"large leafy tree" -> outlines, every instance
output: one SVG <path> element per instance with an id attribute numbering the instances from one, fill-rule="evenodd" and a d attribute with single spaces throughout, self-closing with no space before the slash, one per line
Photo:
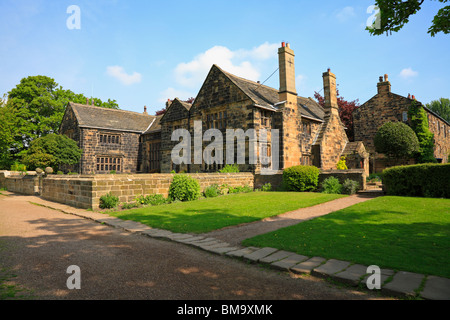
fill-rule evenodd
<path id="1" fill-rule="evenodd" d="M 347 129 L 346 130 L 347 137 L 350 141 L 354 141 L 354 134 L 353 117 L 352 115 L 353 111 L 357 109 L 360 105 L 357 99 L 352 101 L 348 101 L 339 95 L 339 90 L 337 90 L 337 100 L 340 119 Z M 324 108 L 324 98 L 319 92 L 315 92 L 314 96 L 318 103 Z"/>
<path id="2" fill-rule="evenodd" d="M 366 28 L 373 35 L 390 34 L 393 32 L 397 32 L 405 26 L 409 21 L 410 17 L 414 15 L 420 11 L 425 0 L 376 0 L 374 5 L 380 9 L 377 19 L 379 19 L 379 25 Z M 446 34 L 450 33 L 450 6 L 448 5 L 439 10 L 434 17 L 428 30 L 428 33 L 433 37 L 438 33 L 442 32 L 442 33 Z M 450 0 L 438 0 L 439 2 L 444 3 L 449 2 Z"/>
<path id="3" fill-rule="evenodd" d="M 434 100 L 432 101 L 428 104 L 426 104 L 426 107 L 436 113 L 448 122 L 450 122 L 450 99 L 445 98 L 441 98 L 438 100 Z"/>
<path id="4" fill-rule="evenodd" d="M 82 150 L 78 147 L 76 142 L 64 135 L 54 134 L 49 134 L 39 138 L 31 142 L 31 145 L 29 149 L 22 153 L 22 163 L 26 165 L 28 169 L 33 170 L 37 168 L 42 168 L 51 167 L 55 170 L 58 170 L 63 165 L 74 165 L 78 163 L 82 154 Z"/>
<path id="5" fill-rule="evenodd" d="M 412 158 L 419 150 L 419 142 L 417 137 L 413 130 L 407 125 L 401 122 L 385 122 L 378 130 L 374 138 L 374 143 L 376 152 L 384 154 L 389 158 L 397 161 Z"/>
<path id="6" fill-rule="evenodd" d="M 23 78 L 18 85 L 9 92 L 7 96 L 7 102 L 1 107 L 0 117 L 2 130 L 7 132 L 8 139 L 4 139 L 0 138 L 0 150 L 7 150 L 7 157 L 10 161 L 19 160 L 21 152 L 25 151 L 31 144 L 33 140 L 51 133 L 57 133 L 58 129 L 63 117 L 65 109 L 69 101 L 77 103 L 86 103 L 87 97 L 82 94 L 76 94 L 70 90 L 63 89 L 55 80 L 49 77 L 40 75 Z M 118 105 L 115 100 L 110 100 L 103 102 L 99 99 L 94 98 L 94 105 L 104 107 L 118 109 Z M 7 164 L 0 164 L 3 167 L 8 167 Z M 6 125 L 2 120 L 7 119 Z"/>

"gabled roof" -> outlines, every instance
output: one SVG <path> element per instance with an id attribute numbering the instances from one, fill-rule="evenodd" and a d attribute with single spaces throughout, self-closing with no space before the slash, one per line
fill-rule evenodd
<path id="1" fill-rule="evenodd" d="M 119 131 L 124 131 L 140 133 L 147 131 L 155 118 L 156 117 L 147 114 L 121 110 L 86 105 L 69 102 L 67 107 L 72 109 L 77 119 L 79 127 L 103 129 Z"/>
<path id="2" fill-rule="evenodd" d="M 280 109 L 276 106 L 279 101 L 279 97 L 278 90 L 247 79 L 241 78 L 222 70 L 219 66 L 213 65 L 220 70 L 237 86 L 258 106 L 273 110 L 273 111 L 277 111 Z M 299 97 L 298 98 L 298 105 L 301 115 L 314 120 L 323 121 L 325 112 L 321 106 L 315 101 L 310 98 Z"/>
<path id="3" fill-rule="evenodd" d="M 192 106 L 192 104 L 181 100 L 179 98 L 175 98 L 168 107 L 166 111 L 162 116 L 160 120 L 161 122 L 168 121 L 173 121 L 181 119 L 185 117 L 189 111 Z"/>

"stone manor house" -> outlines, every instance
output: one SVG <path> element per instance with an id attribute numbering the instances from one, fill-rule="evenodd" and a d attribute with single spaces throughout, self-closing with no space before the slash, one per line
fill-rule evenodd
<path id="1" fill-rule="evenodd" d="M 213 65 L 192 104 L 177 99 L 167 101 L 165 114 L 158 116 L 149 115 L 145 107 L 143 113 L 101 108 L 86 104 L 68 103 L 59 132 L 75 140 L 83 151 L 81 162 L 70 170 L 83 174 L 102 173 L 134 173 L 205 172 L 216 172 L 227 163 L 225 145 L 222 154 L 224 160 L 211 163 L 194 161 L 194 143 L 191 144 L 191 162 L 177 164 L 172 162 L 171 152 L 181 141 L 172 141 L 172 132 L 177 129 L 185 129 L 194 137 L 196 133 L 202 136 L 209 129 L 218 129 L 226 136 L 226 129 L 241 129 L 245 132 L 253 128 L 258 140 L 262 128 L 267 130 L 267 144 L 253 143 L 254 137 L 247 138 L 245 142 L 245 163 L 239 163 L 239 170 L 258 174 L 265 168 L 282 169 L 296 165 L 314 165 L 324 170 L 334 170 L 341 156 L 346 156 L 348 169 L 363 169 L 369 173 L 369 153 L 372 142 L 370 135 L 379 123 L 375 120 L 380 111 L 375 108 L 390 108 L 400 98 L 390 93 L 390 84 L 379 85 L 379 94 L 360 107 L 361 112 L 355 114 L 355 142 L 349 141 L 339 116 L 336 92 L 336 77 L 329 69 L 323 73 L 323 84 L 325 103 L 324 108 L 311 98 L 302 97 L 297 94 L 295 82 L 295 55 L 288 42 L 282 44 L 278 51 L 280 89 L 276 89 L 228 73 L 217 65 Z M 450 125 L 428 110 L 431 128 L 435 119 L 447 140 L 443 142 L 439 155 L 449 153 Z M 405 120 L 387 112 L 383 119 Z M 277 147 L 271 137 L 276 128 L 279 137 Z M 264 155 L 272 160 L 267 163 L 261 163 L 259 155 Z M 204 151 L 210 143 L 204 140 L 201 146 Z M 384 94 L 395 98 L 390 105 Z M 403 116 L 400 109 L 394 112 Z M 256 161 L 249 161 L 256 154 Z M 235 160 L 238 151 L 235 146 Z M 194 126 L 200 122 L 200 128 Z M 278 165 L 273 167 L 275 160 Z"/>

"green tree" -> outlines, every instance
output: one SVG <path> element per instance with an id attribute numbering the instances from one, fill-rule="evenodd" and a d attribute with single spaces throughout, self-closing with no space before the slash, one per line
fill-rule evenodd
<path id="1" fill-rule="evenodd" d="M 403 159 L 407 159 L 413 157 L 419 150 L 419 142 L 417 137 L 413 130 L 406 124 L 399 122 L 386 122 L 377 132 L 374 138 L 374 143 L 376 152 L 384 154 L 389 158 L 397 161 Z"/>
<path id="2" fill-rule="evenodd" d="M 436 162 L 436 159 L 434 157 L 434 134 L 429 130 L 428 121 L 425 109 L 421 105 L 414 100 L 408 111 L 408 116 L 410 120 L 411 126 L 417 137 L 419 142 L 419 150 L 415 156 L 416 160 L 420 163 Z"/>
<path id="3" fill-rule="evenodd" d="M 31 142 L 30 148 L 26 151 L 22 153 L 22 163 L 26 165 L 29 170 L 33 170 L 37 168 L 41 168 L 52 167 L 56 173 L 61 165 L 74 165 L 78 163 L 82 154 L 82 150 L 77 145 L 75 141 L 64 135 L 54 134 L 50 134 L 39 138 Z"/>
<path id="4" fill-rule="evenodd" d="M 7 150 L 6 158 L 13 161 L 20 159 L 20 153 L 28 148 L 33 140 L 51 133 L 57 133 L 64 114 L 65 108 L 69 101 L 85 104 L 88 98 L 81 94 L 76 94 L 69 90 L 65 90 L 55 82 L 55 80 L 49 77 L 40 75 L 38 76 L 32 76 L 22 79 L 19 84 L 8 93 L 6 107 L 2 107 L 2 111 L 0 115 L 0 121 L 4 118 L 8 119 L 9 123 L 5 127 L 7 130 L 8 139 L 0 138 L 0 150 Z M 118 105 L 115 100 L 110 100 L 103 102 L 99 99 L 94 98 L 94 104 L 97 106 L 118 109 Z M 2 120 L 2 131 L 4 126 Z"/>
<path id="5" fill-rule="evenodd" d="M 441 98 L 438 100 L 434 100 L 432 101 L 428 104 L 426 104 L 426 107 L 436 113 L 448 122 L 450 122 L 450 99 L 445 98 Z"/>
<path id="6" fill-rule="evenodd" d="M 367 28 L 371 35 L 391 34 L 393 32 L 397 32 L 405 26 L 409 21 L 410 17 L 420 11 L 421 7 L 425 0 L 376 0 L 374 5 L 380 9 L 379 16 L 378 15 L 380 26 L 378 27 Z M 428 33 L 433 37 L 440 32 L 446 34 L 450 33 L 450 6 L 445 6 L 439 10 L 432 21 L 431 25 L 428 30 Z M 448 2 L 449 0 L 438 0 L 439 2 L 444 3 Z"/>

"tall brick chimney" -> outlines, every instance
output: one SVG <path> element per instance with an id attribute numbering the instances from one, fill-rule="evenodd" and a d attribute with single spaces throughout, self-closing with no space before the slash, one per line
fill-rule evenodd
<path id="1" fill-rule="evenodd" d="M 380 75 L 379 82 L 377 85 L 378 90 L 378 94 L 386 94 L 391 92 L 391 85 L 389 81 L 388 80 L 388 76 L 386 73 L 384 76 L 384 82 L 382 77 Z"/>
<path id="2" fill-rule="evenodd" d="M 338 114 L 337 92 L 336 81 L 336 76 L 328 68 L 327 72 L 323 72 L 323 77 L 324 99 L 324 108 L 326 113 L 333 113 Z"/>
<path id="3" fill-rule="evenodd" d="M 297 99 L 297 95 L 295 81 L 295 59 L 294 51 L 290 47 L 289 43 L 285 43 L 283 42 L 281 47 L 278 49 L 279 61 L 279 74 L 280 82 L 279 97 L 279 101 L 291 101 L 296 104 Z"/>

